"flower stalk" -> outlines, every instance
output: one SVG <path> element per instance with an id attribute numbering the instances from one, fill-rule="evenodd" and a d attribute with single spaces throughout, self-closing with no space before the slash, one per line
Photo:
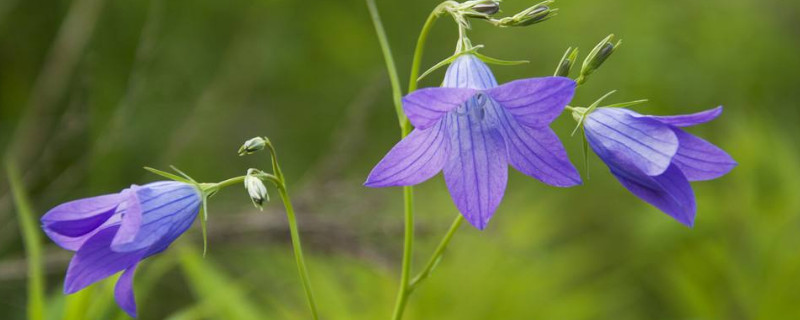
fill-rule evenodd
<path id="1" fill-rule="evenodd" d="M 252 145 L 254 141 L 259 141 L 260 148 L 244 154 L 249 154 L 266 148 L 270 153 L 271 163 L 273 174 L 266 173 L 262 171 L 250 169 L 247 175 L 229 179 L 215 185 L 219 188 L 241 183 L 253 178 L 263 179 L 272 182 L 278 190 L 279 195 L 283 203 L 286 213 L 290 231 L 290 235 L 295 261 L 310 311 L 314 320 L 319 319 L 319 316 L 303 251 L 295 212 L 288 192 L 285 178 L 279 164 L 276 150 L 271 142 L 268 138 L 254 138 L 247 141 L 240 149 L 240 154 L 242 154 L 241 150 L 246 149 L 248 145 Z"/>

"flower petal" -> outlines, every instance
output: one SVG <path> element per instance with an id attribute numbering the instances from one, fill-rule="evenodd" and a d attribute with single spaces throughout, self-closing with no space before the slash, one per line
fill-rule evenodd
<path id="1" fill-rule="evenodd" d="M 670 127 L 655 120 L 643 117 L 631 111 L 618 108 L 600 108 L 588 115 L 584 123 L 587 140 L 595 153 L 605 161 L 610 162 L 622 168 L 634 167 L 651 176 L 659 175 L 667 169 L 678 148 L 678 139 Z"/>
<path id="2" fill-rule="evenodd" d="M 673 164 L 663 174 L 656 176 L 649 176 L 643 173 L 609 166 L 611 171 L 620 182 L 625 187 L 635 195 L 645 201 L 671 216 L 679 222 L 689 227 L 693 226 L 696 212 L 696 206 L 694 194 L 689 182 L 678 167 Z"/>
<path id="3" fill-rule="evenodd" d="M 115 286 L 114 295 L 116 301 L 120 308 L 133 318 L 137 318 L 137 310 L 133 285 L 133 280 L 135 271 L 139 263 L 137 263 L 126 269 L 119 278 Z"/>
<path id="4" fill-rule="evenodd" d="M 460 88 L 453 88 L 436 87 L 417 90 L 409 94 L 402 99 L 403 107 L 404 112 L 416 129 L 426 129 L 438 122 L 445 113 L 456 108 L 461 105 L 472 96 L 476 94 L 476 90 Z"/>
<path id="5" fill-rule="evenodd" d="M 119 231 L 116 234 L 112 242 L 112 247 L 117 247 L 131 242 L 135 240 L 136 236 L 139 231 L 142 224 L 142 209 L 141 204 L 137 195 L 138 186 L 134 185 L 122 192 L 126 199 L 125 202 L 124 215 L 122 215 L 121 223 Z"/>
<path id="6" fill-rule="evenodd" d="M 680 146 L 672 162 L 678 166 L 689 181 L 697 181 L 714 179 L 724 175 L 734 168 L 738 164 L 726 152 L 705 140 L 690 134 L 678 128 L 673 128 L 674 131 L 678 138 Z"/>
<path id="7" fill-rule="evenodd" d="M 185 183 L 172 181 L 149 184 L 141 186 L 137 192 L 141 204 L 142 218 L 140 229 L 133 241 L 119 244 L 112 244 L 112 250 L 120 252 L 129 252 L 148 248 L 152 246 L 165 248 L 190 226 L 194 221 L 199 211 L 201 200 L 199 191 L 193 186 Z M 150 252 L 155 249 L 150 248 Z"/>
<path id="8" fill-rule="evenodd" d="M 49 229 L 46 226 L 42 228 L 46 234 L 51 240 L 64 249 L 72 251 L 76 251 L 88 240 L 100 231 L 110 226 L 120 224 L 120 215 L 113 215 L 101 225 L 89 233 L 75 237 L 66 236 Z"/>
<path id="9" fill-rule="evenodd" d="M 425 181 L 436 175 L 442 169 L 447 158 L 447 152 L 449 141 L 448 135 L 443 120 L 432 127 L 424 130 L 418 129 L 413 130 L 409 135 L 394 146 L 372 171 L 364 184 L 369 187 L 403 186 L 414 185 Z"/>
<path id="10" fill-rule="evenodd" d="M 535 128 L 521 125 L 504 109 L 490 100 L 487 104 L 487 110 L 499 125 L 498 130 L 502 135 L 506 145 L 509 163 L 517 170 L 527 175 L 554 186 L 565 187 L 577 185 L 581 183 L 580 175 L 570 161 L 563 146 L 555 133 L 548 127 Z"/>
<path id="11" fill-rule="evenodd" d="M 466 88 L 482 90 L 492 88 L 497 86 L 497 81 L 489 68 L 485 63 L 475 56 L 471 54 L 464 54 L 455 59 L 448 68 L 441 87 L 460 88 Z"/>
<path id="12" fill-rule="evenodd" d="M 111 227 L 101 230 L 83 244 L 73 257 L 69 265 L 65 279 L 64 286 L 64 292 L 68 294 L 76 292 L 96 282 L 132 266 L 142 259 L 145 253 L 144 250 L 128 252 L 116 252 L 111 250 L 110 246 L 113 238 L 119 228 L 118 226 L 111 226 Z"/>
<path id="13" fill-rule="evenodd" d="M 718 106 L 718 107 L 711 109 L 692 114 L 669 116 L 646 116 L 666 124 L 678 127 L 684 127 L 696 125 L 711 121 L 721 114 L 723 110 L 723 106 Z"/>
<path id="14" fill-rule="evenodd" d="M 41 219 L 44 228 L 50 232 L 62 235 L 68 237 L 78 237 L 86 234 L 94 230 L 101 225 L 113 215 L 119 203 L 124 200 L 120 194 L 109 194 L 100 196 L 71 201 L 57 206 L 47 212 Z"/>
<path id="15" fill-rule="evenodd" d="M 454 112 L 449 113 L 446 118 L 450 141 L 450 147 L 448 159 L 443 169 L 445 181 L 452 197 L 458 209 L 471 224 L 480 230 L 484 229 L 501 201 L 507 184 L 507 160 L 505 146 L 502 136 L 485 121 L 483 109 L 474 103 L 474 98 L 467 105 Z"/>
<path id="16" fill-rule="evenodd" d="M 543 78 L 532 78 L 513 81 L 487 91 L 488 95 L 510 112 L 521 124 L 534 127 L 541 127 L 549 125 L 554 119 L 562 113 L 565 107 L 571 100 L 575 92 L 576 84 L 572 79 L 561 77 L 547 77 Z"/>

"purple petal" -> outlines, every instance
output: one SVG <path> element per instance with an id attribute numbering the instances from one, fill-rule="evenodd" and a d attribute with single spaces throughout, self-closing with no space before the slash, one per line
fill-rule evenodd
<path id="1" fill-rule="evenodd" d="M 562 113 L 565 107 L 571 100 L 574 94 L 576 84 L 572 79 L 561 77 L 548 77 L 544 78 L 533 78 L 513 81 L 487 91 L 490 96 L 507 110 L 522 124 L 534 127 L 541 127 L 549 125 L 554 119 Z"/>
<path id="2" fill-rule="evenodd" d="M 643 117 L 631 111 L 618 108 L 599 108 L 587 116 L 584 125 L 588 142 L 597 155 L 607 162 L 611 162 L 621 168 L 634 167 L 651 176 L 659 175 L 667 169 L 678 148 L 678 139 L 670 127 L 655 120 Z"/>
<path id="3" fill-rule="evenodd" d="M 449 113 L 446 118 L 450 141 L 450 147 L 448 159 L 443 169 L 445 181 L 452 197 L 458 209 L 471 224 L 480 230 L 484 229 L 502 199 L 507 183 L 507 162 L 505 146 L 502 136 L 485 121 L 485 112 L 482 106 L 476 104 L 473 99 L 468 104 L 454 112 Z"/>
<path id="4" fill-rule="evenodd" d="M 455 60 L 451 64 L 448 68 L 443 82 L 442 87 L 459 88 L 466 88 L 482 90 L 492 88 L 497 86 L 497 82 L 488 66 L 475 56 L 471 54 L 465 54 L 460 56 Z"/>
<path id="5" fill-rule="evenodd" d="M 573 186 L 581 183 L 580 175 L 570 161 L 563 146 L 555 133 L 548 127 L 535 128 L 521 125 L 500 106 L 490 102 L 487 106 L 487 110 L 499 125 L 498 130 L 502 135 L 506 145 L 509 163 L 516 169 L 525 174 L 548 184 L 561 187 Z"/>
<path id="6" fill-rule="evenodd" d="M 416 129 L 426 129 L 438 122 L 445 113 L 458 107 L 476 93 L 474 89 L 448 88 L 437 87 L 435 88 L 426 88 L 414 91 L 403 98 L 403 108 L 404 112 Z"/>
<path id="7" fill-rule="evenodd" d="M 45 214 L 41 219 L 43 226 L 48 233 L 53 233 L 68 237 L 78 237 L 86 234 L 96 229 L 113 215 L 117 206 L 123 199 L 120 194 L 110 194 L 100 196 L 72 201 L 56 206 Z"/>
<path id="8" fill-rule="evenodd" d="M 689 227 L 693 226 L 696 210 L 696 206 L 694 194 L 689 182 L 678 167 L 673 164 L 662 174 L 658 176 L 649 176 L 635 170 L 627 170 L 610 166 L 611 171 L 620 182 L 625 187 L 635 195 L 645 201 L 671 216 L 679 222 Z"/>
<path id="9" fill-rule="evenodd" d="M 70 262 L 65 279 L 64 286 L 64 292 L 68 294 L 76 292 L 96 282 L 132 266 L 142 259 L 145 253 L 144 250 L 128 252 L 115 252 L 110 249 L 111 242 L 119 227 L 113 226 L 100 231 L 84 243 L 76 253 Z"/>
<path id="10" fill-rule="evenodd" d="M 672 162 L 678 166 L 689 181 L 697 181 L 715 179 L 727 173 L 734 168 L 737 164 L 726 152 L 705 140 L 690 134 L 678 128 L 673 128 L 674 131 L 678 138 L 680 146 Z"/>
<path id="11" fill-rule="evenodd" d="M 368 177 L 365 185 L 369 187 L 404 186 L 419 184 L 431 178 L 441 171 L 447 158 L 447 152 L 449 140 L 444 121 L 440 121 L 434 126 L 425 130 L 415 129 L 405 138 L 392 148 L 384 158 L 377 164 Z"/>
<path id="12" fill-rule="evenodd" d="M 47 236 L 58 245 L 66 250 L 77 251 L 85 242 L 96 234 L 101 230 L 120 223 L 120 215 L 113 215 L 100 226 L 90 232 L 80 236 L 74 237 L 66 236 L 55 232 L 45 227 L 43 229 Z"/>
<path id="13" fill-rule="evenodd" d="M 115 286 L 114 293 L 115 299 L 120 308 L 124 310 L 127 314 L 133 318 L 137 318 L 137 310 L 133 286 L 133 280 L 135 271 L 139 263 L 137 263 L 125 270 L 118 280 Z"/>
<path id="14" fill-rule="evenodd" d="M 720 115 L 723 110 L 723 106 L 718 106 L 718 107 L 711 109 L 692 114 L 669 116 L 648 116 L 648 117 L 659 121 L 666 124 L 678 127 L 684 127 L 696 125 L 711 121 Z"/>
<path id="15" fill-rule="evenodd" d="M 124 211 L 126 213 L 122 216 L 120 228 L 112 242 L 112 247 L 118 247 L 130 243 L 135 240 L 135 238 L 140 229 L 142 222 L 142 208 L 137 194 L 138 186 L 134 185 L 122 192 L 126 199 Z"/>
<path id="16" fill-rule="evenodd" d="M 141 205 L 142 219 L 140 228 L 133 241 L 112 246 L 112 250 L 120 252 L 127 252 L 150 248 L 148 254 L 159 248 L 165 248 L 190 227 L 198 214 L 201 203 L 200 192 L 193 186 L 185 183 L 170 181 L 168 182 L 159 182 L 141 186 L 137 192 Z"/>

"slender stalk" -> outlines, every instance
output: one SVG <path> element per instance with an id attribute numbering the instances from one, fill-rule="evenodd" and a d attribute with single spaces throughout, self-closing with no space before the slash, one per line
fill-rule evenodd
<path id="1" fill-rule="evenodd" d="M 429 276 L 440 260 L 455 233 L 463 222 L 464 220 L 463 216 L 459 214 L 452 223 L 449 229 L 442 239 L 422 271 L 415 277 L 411 281 L 409 287 L 409 291 L 413 291 L 416 287 L 418 285 Z"/>
<path id="2" fill-rule="evenodd" d="M 410 277 L 413 254 L 414 232 L 413 197 L 413 188 L 410 186 L 403 187 L 404 203 L 405 228 L 404 235 L 404 245 L 401 272 L 400 284 L 397 295 L 395 306 L 392 317 L 393 320 L 397 320 L 401 319 L 407 302 L 410 291 L 409 289 L 410 283 L 409 281 Z"/>
<path id="3" fill-rule="evenodd" d="M 396 66 L 387 37 L 385 30 L 383 26 L 374 0 L 366 0 L 367 5 L 371 16 L 382 51 L 391 83 L 393 100 L 395 109 L 401 130 L 405 137 L 406 132 L 410 126 L 406 117 L 403 112 L 402 105 L 402 91 L 400 84 Z"/>
<path id="4" fill-rule="evenodd" d="M 290 230 L 290 234 L 296 263 L 298 271 L 304 290 L 308 304 L 314 320 L 319 319 L 318 313 L 303 252 L 295 213 L 286 186 L 285 178 L 279 165 L 276 151 L 272 143 L 267 140 L 267 147 L 271 155 L 271 162 L 274 172 L 274 176 L 267 174 L 261 175 L 268 179 L 273 178 L 277 181 L 276 185 L 281 199 L 284 205 L 286 212 Z"/>
<path id="5" fill-rule="evenodd" d="M 19 172 L 16 166 L 8 160 L 6 163 L 6 170 L 14 200 L 26 254 L 28 270 L 28 286 L 27 317 L 31 320 L 40 320 L 44 319 L 45 309 L 44 298 L 44 275 L 42 259 L 41 239 L 29 200 L 22 184 Z"/>
<path id="6" fill-rule="evenodd" d="M 414 53 L 410 75 L 409 79 L 408 92 L 412 92 L 417 89 L 419 73 L 420 72 L 421 62 L 424 51 L 425 44 L 427 40 L 428 35 L 436 20 L 441 14 L 444 7 L 449 2 L 443 2 L 432 11 L 427 18 L 418 37 Z"/>
<path id="7" fill-rule="evenodd" d="M 312 314 L 313 319 L 319 319 L 317 308 L 314 297 L 303 253 L 294 209 L 287 191 L 284 184 L 278 187 L 279 193 L 285 207 L 289 224 L 292 244 L 295 258 L 298 270 L 305 293 L 308 304 Z"/>

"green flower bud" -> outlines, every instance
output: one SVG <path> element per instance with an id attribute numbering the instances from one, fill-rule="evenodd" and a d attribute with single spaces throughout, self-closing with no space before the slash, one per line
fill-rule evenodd
<path id="1" fill-rule="evenodd" d="M 487 0 L 485 1 L 481 1 L 472 6 L 472 7 L 469 9 L 478 15 L 475 15 L 471 12 L 467 12 L 466 15 L 472 17 L 484 18 L 495 14 L 500 11 L 500 2 L 492 0 Z"/>
<path id="2" fill-rule="evenodd" d="M 260 137 L 256 137 L 246 141 L 239 149 L 237 153 L 241 156 L 254 153 L 261 150 L 265 148 L 267 142 L 264 138 Z"/>
<path id="3" fill-rule="evenodd" d="M 553 16 L 557 9 L 551 9 L 549 6 L 542 4 L 530 8 L 527 10 L 523 11 L 523 14 L 519 14 L 519 17 L 516 17 L 513 26 L 527 26 L 544 21 L 548 19 Z"/>
<path id="4" fill-rule="evenodd" d="M 608 58 L 621 44 L 621 40 L 613 44 L 614 36 L 615 35 L 611 34 L 597 44 L 585 59 L 581 71 L 581 77 L 586 77 L 600 67 Z"/>
<path id="5" fill-rule="evenodd" d="M 568 77 L 571 70 L 571 68 L 574 64 L 577 58 L 578 50 L 577 48 L 568 48 L 558 65 L 556 70 L 554 76 Z"/>

